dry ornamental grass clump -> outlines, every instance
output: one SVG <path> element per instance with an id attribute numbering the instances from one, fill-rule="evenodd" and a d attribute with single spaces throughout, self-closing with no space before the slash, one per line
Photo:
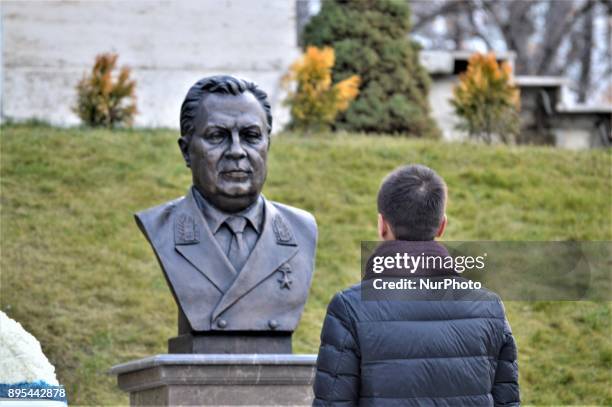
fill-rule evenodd
<path id="1" fill-rule="evenodd" d="M 119 126 L 131 126 L 137 110 L 136 105 L 135 90 L 136 82 L 130 79 L 130 70 L 127 66 L 120 69 L 118 74 L 114 76 L 118 55 L 111 53 L 97 55 L 94 66 L 90 74 L 83 77 L 76 87 L 77 93 L 77 100 L 73 110 L 86 125 L 93 127 L 102 127 L 113 128 Z"/>
<path id="2" fill-rule="evenodd" d="M 493 53 L 485 54 L 476 53 L 470 57 L 467 71 L 460 75 L 459 83 L 453 90 L 453 96 L 451 102 L 455 109 L 456 113 L 462 120 L 458 128 L 468 131 L 470 137 L 490 143 L 496 135 L 502 142 L 511 143 L 520 130 L 519 117 L 520 94 L 518 89 L 512 82 L 512 67 L 506 62 L 498 63 Z"/>
<path id="3" fill-rule="evenodd" d="M 291 108 L 292 123 L 291 127 L 309 132 L 324 130 L 332 124 L 338 114 L 348 109 L 351 103 L 359 93 L 360 78 L 355 74 L 335 84 L 332 84 L 332 71 L 335 61 L 335 54 L 333 49 L 329 47 L 318 48 L 310 46 L 302 57 L 292 65 L 288 73 L 284 78 L 284 83 L 288 88 L 295 82 L 295 89 L 290 91 L 286 102 Z"/>

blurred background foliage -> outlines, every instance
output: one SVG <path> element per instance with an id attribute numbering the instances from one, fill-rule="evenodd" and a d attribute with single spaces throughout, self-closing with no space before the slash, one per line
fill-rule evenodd
<path id="1" fill-rule="evenodd" d="M 56 367 L 60 382 L 66 385 L 70 404 L 127 404 L 128 397 L 117 388 L 116 379 L 106 373 L 112 365 L 167 351 L 167 339 L 176 334 L 177 309 L 152 251 L 134 223 L 133 212 L 185 195 L 191 179 L 176 144 L 176 132 L 165 130 L 105 130 L 59 129 L 38 125 L 2 126 L 0 160 L 1 214 L 1 308 L 40 340 L 45 353 Z M 416 162 L 430 166 L 446 179 L 449 189 L 447 240 L 611 240 L 611 150 L 567 151 L 553 148 L 451 143 L 379 135 L 375 137 L 344 133 L 319 133 L 306 138 L 288 132 L 272 139 L 268 177 L 264 191 L 267 198 L 308 210 L 316 217 L 319 227 L 316 269 L 305 312 L 293 339 L 295 353 L 317 353 L 321 323 L 332 294 L 360 280 L 360 241 L 376 239 L 376 194 L 382 177 L 398 165 Z M 610 302 L 509 302 L 505 303 L 518 344 L 522 399 L 525 404 L 612 404 L 612 319 Z"/>
<path id="2" fill-rule="evenodd" d="M 460 75 L 459 82 L 453 89 L 453 97 L 451 101 L 457 114 L 462 120 L 458 127 L 468 131 L 469 136 L 475 139 L 482 140 L 489 144 L 493 141 L 493 137 L 497 136 L 498 140 L 507 143 L 513 143 L 520 130 L 519 121 L 520 95 L 518 88 L 512 84 L 512 67 L 506 62 L 498 63 L 493 53 L 485 54 L 476 53 L 470 57 L 467 71 Z"/>
<path id="3" fill-rule="evenodd" d="M 516 54 L 515 69 L 517 75 L 562 76 L 570 78 L 573 99 L 578 102 L 603 103 L 612 103 L 612 17 L 612 2 L 608 0 L 562 0 L 558 1 L 542 0 L 407 0 L 413 14 L 413 23 L 410 29 L 410 37 L 426 49 L 447 50 L 469 50 L 483 52 L 498 52 L 512 51 Z"/>
<path id="4" fill-rule="evenodd" d="M 359 92 L 360 77 L 353 75 L 337 83 L 332 84 L 331 71 L 335 62 L 335 54 L 333 49 L 329 47 L 318 48 L 310 45 L 304 53 L 290 68 L 283 80 L 289 92 L 285 103 L 290 106 L 292 120 L 288 127 L 293 130 L 303 131 L 309 134 L 314 131 L 327 131 L 339 112 L 346 111 Z"/>
<path id="5" fill-rule="evenodd" d="M 331 0 L 322 2 L 320 12 L 311 19 L 304 29 L 303 40 L 304 45 L 329 46 L 335 50 L 336 60 L 333 71 L 334 82 L 355 75 L 360 75 L 360 94 L 347 111 L 340 114 L 334 124 L 334 128 L 344 130 L 394 134 L 399 133 L 408 134 L 414 137 L 439 138 L 439 130 L 430 115 L 427 94 L 429 87 L 429 76 L 418 60 L 418 46 L 407 37 L 410 27 L 410 10 L 405 2 L 389 0 L 369 0 L 350 2 Z"/>
<path id="6" fill-rule="evenodd" d="M 116 72 L 116 67 L 118 55 L 114 53 L 104 53 L 96 56 L 94 65 L 89 75 L 85 74 L 76 87 L 77 95 L 77 100 L 73 109 L 85 125 L 93 127 L 102 127 L 113 128 L 119 126 L 131 126 L 137 112 L 136 101 L 136 82 L 130 79 L 130 68 L 125 66 Z"/>

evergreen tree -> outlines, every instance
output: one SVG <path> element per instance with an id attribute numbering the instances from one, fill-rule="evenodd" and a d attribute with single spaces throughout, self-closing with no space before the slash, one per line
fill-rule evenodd
<path id="1" fill-rule="evenodd" d="M 336 56 L 336 63 L 333 70 L 334 83 L 356 74 L 361 78 L 360 94 L 347 111 L 339 115 L 335 123 L 336 128 L 355 131 L 394 133 L 403 133 L 418 137 L 439 137 L 439 131 L 429 112 L 427 94 L 429 87 L 429 76 L 418 60 L 418 45 L 407 38 L 410 27 L 410 12 L 405 0 L 324 0 L 319 14 L 313 17 L 304 30 L 304 45 L 333 46 Z"/>

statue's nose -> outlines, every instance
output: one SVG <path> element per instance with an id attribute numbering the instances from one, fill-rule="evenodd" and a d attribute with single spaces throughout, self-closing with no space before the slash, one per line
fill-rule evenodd
<path id="1" fill-rule="evenodd" d="M 226 157 L 234 159 L 240 159 L 246 157 L 246 153 L 241 144 L 239 134 L 236 132 L 232 132 L 232 136 L 230 145 L 226 152 Z"/>

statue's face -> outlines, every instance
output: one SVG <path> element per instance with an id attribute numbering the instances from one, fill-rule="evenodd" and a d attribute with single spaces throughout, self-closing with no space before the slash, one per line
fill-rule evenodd
<path id="1" fill-rule="evenodd" d="M 269 136 L 267 131 L 265 111 L 253 94 L 247 91 L 239 95 L 209 94 L 205 96 L 194 119 L 194 133 L 188 144 L 182 137 L 179 143 L 187 164 L 191 169 L 194 184 L 207 200 L 219 209 L 228 212 L 237 212 L 247 207 L 256 201 L 261 191 L 267 175 L 267 154 L 269 147 Z"/>

